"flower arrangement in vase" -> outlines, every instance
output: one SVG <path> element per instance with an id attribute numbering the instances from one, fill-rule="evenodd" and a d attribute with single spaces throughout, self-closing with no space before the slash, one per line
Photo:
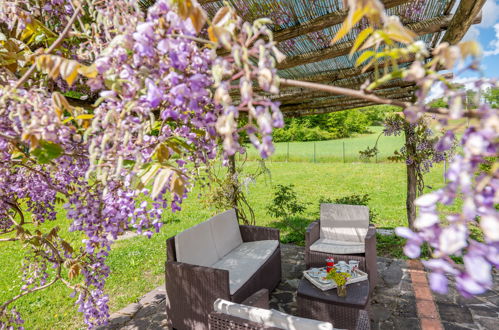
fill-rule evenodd
<path id="1" fill-rule="evenodd" d="M 334 281 L 337 285 L 337 292 L 338 296 L 344 297 L 347 293 L 346 288 L 346 284 L 348 279 L 351 275 L 349 273 L 343 272 L 336 272 L 332 271 L 327 274 L 326 278 Z"/>

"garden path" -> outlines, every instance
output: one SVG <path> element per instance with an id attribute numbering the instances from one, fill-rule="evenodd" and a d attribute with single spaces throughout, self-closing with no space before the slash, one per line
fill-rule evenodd
<path id="1" fill-rule="evenodd" d="M 371 329 L 376 330 L 381 329 L 385 330 L 396 329 L 413 330 L 411 329 L 435 330 L 439 329 L 452 330 L 468 329 L 489 330 L 499 329 L 499 271 L 494 271 L 494 287 L 486 294 L 470 299 L 465 299 L 458 294 L 453 283 L 447 295 L 431 294 L 426 285 L 426 275 L 420 262 L 383 258 L 378 258 L 379 281 L 371 301 Z M 134 303 L 111 315 L 110 324 L 103 329 L 164 329 L 166 320 L 164 304 L 165 294 L 164 287 L 158 287 L 141 298 L 139 302 Z M 271 294 L 270 307 L 292 314 L 296 314 L 296 292 L 299 281 L 305 268 L 303 247 L 287 244 L 282 244 L 282 262 L 283 278 L 277 289 Z"/>

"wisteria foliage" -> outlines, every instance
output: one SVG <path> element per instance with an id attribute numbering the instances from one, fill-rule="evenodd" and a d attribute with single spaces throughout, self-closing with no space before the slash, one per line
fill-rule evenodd
<path id="1" fill-rule="evenodd" d="M 278 92 L 275 64 L 282 56 L 274 46 L 266 20 L 246 24 L 228 7 L 220 12 L 218 24 L 213 24 L 208 28 L 209 39 L 202 39 L 206 16 L 196 2 L 182 8 L 183 3 L 159 0 L 145 14 L 135 1 L 87 1 L 84 6 L 65 0 L 39 1 L 3 2 L 0 20 L 9 29 L 2 32 L 2 46 L 24 50 L 19 57 L 1 58 L 2 85 L 0 89 L 0 228 L 1 242 L 20 241 L 31 249 L 31 255 L 24 261 L 22 293 L 0 304 L 0 327 L 22 327 L 21 315 L 9 305 L 25 295 L 61 281 L 71 289 L 89 329 L 105 323 L 109 315 L 108 298 L 104 291 L 105 281 L 109 274 L 106 258 L 114 240 L 127 229 L 132 228 L 149 237 L 160 229 L 163 210 L 179 211 L 191 187 L 190 179 L 196 168 L 216 158 L 220 140 L 226 157 L 242 149 L 238 141 L 238 130 L 245 130 L 264 158 L 272 153 L 271 128 L 283 126 L 279 106 L 253 91 L 252 80 L 256 79 L 261 90 L 271 93 Z M 58 235 L 58 228 L 43 233 L 43 223 L 56 219 L 55 205 L 64 205 L 71 231 L 82 231 L 86 236 L 81 249 L 72 246 Z M 96 98 L 93 107 L 87 108 L 70 104 L 61 92 L 76 89 Z M 67 26 L 71 31 L 53 54 L 41 54 L 41 47 L 48 47 Z M 40 70 L 19 85 L 19 69 L 26 70 L 32 62 Z M 239 112 L 245 112 L 248 120 L 244 128 L 238 125 Z M 230 95 L 236 89 L 242 89 L 243 99 L 232 101 Z M 216 50 L 225 48 L 226 55 L 217 57 Z M 36 230 L 27 229 L 34 222 Z"/>
<path id="2" fill-rule="evenodd" d="M 135 0 L 88 0 L 79 2 L 67 0 L 17 0 L 2 2 L 0 10 L 0 166 L 0 244 L 21 241 L 31 253 L 24 263 L 21 292 L 0 305 L 0 328 L 23 327 L 23 319 L 10 304 L 26 295 L 60 282 L 70 287 L 89 329 L 105 323 L 109 313 L 104 285 L 109 273 L 106 259 L 114 239 L 131 226 L 148 237 L 160 228 L 162 212 L 179 210 L 191 187 L 192 171 L 215 157 L 219 144 L 227 157 L 243 150 L 238 135 L 244 130 L 264 158 L 273 153 L 272 129 L 284 125 L 278 105 L 267 96 L 280 91 L 276 63 L 284 58 L 272 40 L 267 18 L 246 24 L 230 7 L 223 7 L 208 24 L 205 11 L 193 0 L 159 0 L 145 13 Z M 399 227 L 398 234 L 409 239 L 405 251 L 409 257 L 418 257 L 422 243 L 428 243 L 434 256 L 424 264 L 433 271 L 430 276 L 432 289 L 444 293 L 448 284 L 447 275 L 455 276 L 458 288 L 465 295 L 479 294 L 491 287 L 491 269 L 499 264 L 499 216 L 496 208 L 499 192 L 499 168 L 496 160 L 487 172 L 478 170 L 487 157 L 497 157 L 499 122 L 498 111 L 485 104 L 470 112 L 463 108 L 465 93 L 436 72 L 440 65 L 452 70 L 462 59 L 479 54 L 476 46 L 470 42 L 454 46 L 442 44 L 430 54 L 424 45 L 394 17 L 387 17 L 379 0 L 348 1 L 350 12 L 334 41 L 338 41 L 356 26 L 377 26 L 363 35 L 352 52 L 376 46 L 380 57 L 398 58 L 411 55 L 417 59 L 408 70 L 397 67 L 376 81 L 363 84 L 365 93 L 390 80 L 400 78 L 416 82 L 419 88 L 416 102 L 404 104 L 406 120 L 415 125 L 425 112 L 439 112 L 442 128 L 449 120 L 470 116 L 475 119 L 460 140 L 462 151 L 455 156 L 447 174 L 448 186 L 418 198 L 419 213 L 414 231 Z M 56 204 L 64 204 L 71 230 L 86 233 L 82 248 L 73 247 L 58 234 L 59 229 L 46 230 L 43 224 L 56 218 Z M 449 109 L 433 109 L 425 103 L 431 86 L 442 81 Z M 90 108 L 70 104 L 61 92 L 84 91 L 94 103 Z M 436 145 L 437 153 L 444 153 L 454 145 L 455 133 L 448 129 Z M 463 199 L 462 210 L 453 214 L 439 213 L 440 205 L 454 205 L 458 199 Z M 470 226 L 481 228 L 484 240 L 478 241 L 470 237 Z M 417 0 L 405 15 L 417 15 L 422 2 Z M 496 81 L 482 79 L 476 82 L 477 90 L 486 85 L 497 86 Z M 62 34 L 63 38 L 51 54 L 42 54 Z M 374 65 L 369 56 L 360 56 L 357 64 Z M 452 256 L 463 256 L 464 269 L 454 263 Z M 292 18 L 278 15 L 275 21 L 283 25 Z M 314 37 L 326 46 L 325 37 L 318 32 Z M 293 47 L 290 40 L 280 47 Z M 478 65 L 474 62 L 468 68 L 474 70 Z"/>

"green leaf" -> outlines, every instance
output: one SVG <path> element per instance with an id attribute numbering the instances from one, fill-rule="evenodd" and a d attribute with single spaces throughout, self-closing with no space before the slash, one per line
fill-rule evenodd
<path id="1" fill-rule="evenodd" d="M 62 147 L 57 144 L 50 141 L 41 140 L 38 147 L 32 151 L 32 155 L 37 159 L 39 163 L 43 164 L 47 164 L 52 160 L 59 157 L 63 152 Z"/>
<path id="2" fill-rule="evenodd" d="M 369 8 L 365 7 L 360 7 L 350 14 L 348 16 L 344 22 L 331 42 L 331 44 L 332 44 L 343 38 L 365 15 L 368 11 Z"/>
<path id="3" fill-rule="evenodd" d="M 356 67 L 359 66 L 374 55 L 376 53 L 373 51 L 366 51 L 362 53 L 356 61 L 355 65 Z"/>
<path id="4" fill-rule="evenodd" d="M 357 51 L 357 50 L 362 44 L 374 31 L 375 30 L 371 27 L 369 27 L 360 32 L 356 39 L 354 44 L 350 52 L 350 56 Z"/>

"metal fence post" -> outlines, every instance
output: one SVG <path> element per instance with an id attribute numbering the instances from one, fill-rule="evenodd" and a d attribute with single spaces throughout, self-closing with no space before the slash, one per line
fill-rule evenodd
<path id="1" fill-rule="evenodd" d="M 314 140 L 314 155 L 313 160 L 314 158 L 314 163 L 316 163 L 316 143 Z"/>
<path id="2" fill-rule="evenodd" d="M 343 140 L 343 162 L 346 163 L 345 156 L 345 143 Z"/>

